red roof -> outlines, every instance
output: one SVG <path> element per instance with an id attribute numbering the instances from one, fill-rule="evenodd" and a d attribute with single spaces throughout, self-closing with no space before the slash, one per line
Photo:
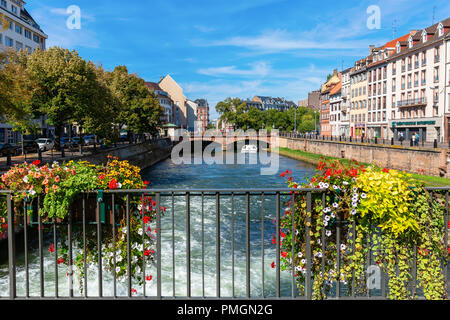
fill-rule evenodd
<path id="1" fill-rule="evenodd" d="M 397 46 L 396 45 L 398 41 L 405 41 L 409 38 L 410 34 L 409 33 L 405 35 L 391 41 L 387 43 L 383 46 L 383 49 L 389 48 L 393 48 Z"/>

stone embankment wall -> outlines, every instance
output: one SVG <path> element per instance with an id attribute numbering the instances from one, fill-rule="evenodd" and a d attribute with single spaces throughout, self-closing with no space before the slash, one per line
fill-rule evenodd
<path id="1" fill-rule="evenodd" d="M 108 160 L 108 155 L 119 158 L 121 160 L 127 160 L 132 164 L 138 166 L 142 169 L 147 168 L 157 163 L 170 157 L 172 149 L 172 141 L 168 138 L 166 139 L 161 139 L 152 141 L 148 141 L 138 144 L 121 146 L 116 148 L 106 150 L 102 150 L 92 155 L 75 157 L 71 158 L 73 161 L 82 160 L 95 164 L 106 164 Z"/>
<path id="2" fill-rule="evenodd" d="M 349 143 L 334 141 L 307 140 L 305 139 L 294 139 L 279 137 L 279 146 L 295 150 L 299 150 L 311 153 L 338 158 L 354 159 L 360 162 L 378 165 L 378 166 L 413 173 L 418 173 L 424 170 L 424 175 L 441 176 L 450 178 L 449 168 L 447 162 L 447 150 L 435 150 L 419 148 L 411 148 L 395 146 L 388 146 L 368 144 Z"/>

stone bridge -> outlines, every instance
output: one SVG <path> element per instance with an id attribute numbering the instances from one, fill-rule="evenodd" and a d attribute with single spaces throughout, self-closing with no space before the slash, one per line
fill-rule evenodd
<path id="1" fill-rule="evenodd" d="M 217 143 L 222 146 L 222 150 L 226 150 L 232 146 L 234 147 L 241 144 L 243 145 L 248 144 L 251 142 L 257 142 L 259 146 L 269 147 L 275 144 L 278 140 L 279 134 L 256 134 L 245 134 L 235 133 L 229 134 L 225 133 L 213 134 L 195 134 L 191 133 L 189 136 L 190 142 L 201 141 L 205 144 Z"/>

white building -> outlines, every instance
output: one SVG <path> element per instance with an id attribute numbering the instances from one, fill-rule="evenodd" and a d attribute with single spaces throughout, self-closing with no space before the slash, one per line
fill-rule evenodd
<path id="1" fill-rule="evenodd" d="M 351 67 L 341 72 L 342 76 L 341 80 L 342 82 L 342 86 L 341 90 L 342 102 L 340 112 L 339 135 L 341 136 L 350 137 L 350 102 L 351 84 L 350 79 Z"/>
<path id="2" fill-rule="evenodd" d="M 390 134 L 396 140 L 401 132 L 408 141 L 412 134 L 419 133 L 420 140 L 446 142 L 450 140 L 450 89 L 449 85 L 450 75 L 450 49 L 449 45 L 450 31 L 450 18 L 445 20 L 423 30 L 413 30 L 405 41 L 397 41 L 394 55 L 388 59 L 388 70 L 392 76 L 390 80 L 391 91 L 387 101 L 391 109 L 391 118 L 389 122 Z"/>
<path id="3" fill-rule="evenodd" d="M 0 20 L 0 51 L 4 51 L 9 47 L 14 48 L 17 50 L 23 49 L 32 52 L 37 48 L 45 51 L 46 45 L 46 39 L 49 37 L 44 33 L 40 27 L 27 11 L 25 8 L 25 2 L 21 0 L 0 0 L 0 16 L 4 18 Z"/>
<path id="4" fill-rule="evenodd" d="M 342 82 L 337 83 L 331 90 L 329 95 L 330 97 L 330 121 L 331 135 L 336 137 L 340 135 L 341 118 L 342 96 L 341 94 Z"/>
<path id="5" fill-rule="evenodd" d="M 42 50 L 46 50 L 46 42 L 47 36 L 25 8 L 25 2 L 21 0 L 0 0 L 0 52 L 12 48 L 18 50 L 27 50 L 31 53 L 38 48 Z M 11 125 L 0 121 L 0 143 L 8 142 L 9 143 L 19 143 L 22 138 L 20 132 L 14 132 Z M 46 117 L 44 116 L 34 121 L 41 129 L 41 135 L 48 136 L 52 134 L 52 128 L 46 122 Z"/>

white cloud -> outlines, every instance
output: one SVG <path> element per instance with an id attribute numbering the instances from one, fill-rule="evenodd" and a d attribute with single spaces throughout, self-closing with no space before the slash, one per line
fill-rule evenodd
<path id="1" fill-rule="evenodd" d="M 239 69 L 235 66 L 214 67 L 202 69 L 199 69 L 197 72 L 200 74 L 218 77 L 226 75 L 252 77 L 256 76 L 263 77 L 267 76 L 270 71 L 270 67 L 264 62 L 259 62 L 252 65 L 252 69 Z"/>

